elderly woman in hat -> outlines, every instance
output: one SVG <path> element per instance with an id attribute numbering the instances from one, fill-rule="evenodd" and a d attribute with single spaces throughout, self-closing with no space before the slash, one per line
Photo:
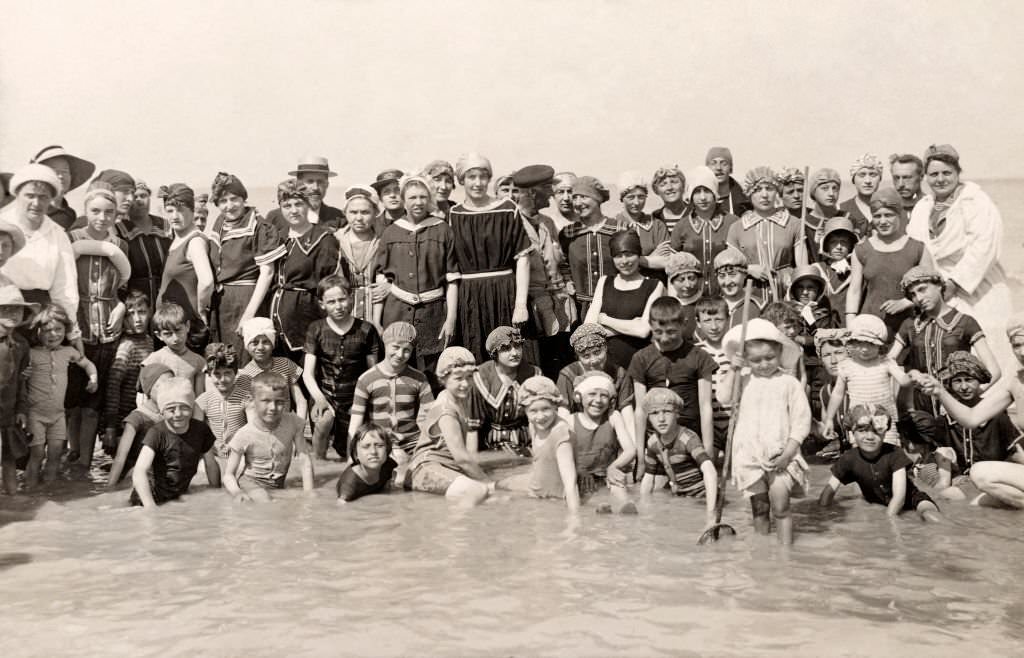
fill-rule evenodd
<path id="1" fill-rule="evenodd" d="M 158 298 L 158 302 L 172 302 L 182 307 L 190 324 L 190 348 L 198 352 L 205 348 L 206 332 L 214 290 L 215 278 L 214 274 L 218 256 L 218 244 L 195 225 L 194 210 L 194 191 L 185 184 L 177 183 L 169 186 L 164 202 L 164 212 L 174 236 L 169 249 Z"/>
<path id="2" fill-rule="evenodd" d="M 993 348 L 998 360 L 1003 363 L 1010 359 L 1009 347 L 1000 332 L 1001 324 L 1013 308 L 1010 291 L 1001 259 L 1001 249 L 1004 238 L 1003 221 L 999 210 L 986 193 L 975 183 L 962 181 L 959 155 L 951 145 L 931 145 L 924 154 L 926 177 L 930 191 L 915 205 L 907 230 L 912 237 L 925 243 L 936 269 L 947 282 L 951 306 L 976 318 L 993 342 Z"/>
<path id="3" fill-rule="evenodd" d="M 533 248 L 524 229 L 522 216 L 516 204 L 510 200 L 495 200 L 487 193 L 493 170 L 490 161 L 479 154 L 471 153 L 459 158 L 456 168 L 457 179 L 465 188 L 466 200 L 450 209 L 449 221 L 453 231 L 455 248 L 461 272 L 458 309 L 460 330 L 463 343 L 481 362 L 486 355 L 485 343 L 488 333 L 495 327 L 508 324 L 523 325 L 528 319 L 529 253 Z"/>
<path id="4" fill-rule="evenodd" d="M 51 200 L 51 207 L 48 213 L 49 217 L 66 231 L 69 231 L 76 222 L 77 216 L 64 197 L 67 193 L 79 187 L 90 179 L 95 170 L 95 165 L 91 162 L 68 153 L 62 146 L 55 145 L 43 148 L 32 158 L 31 162 L 45 165 L 54 170 L 61 182 L 61 189 L 55 198 Z"/>
<path id="5" fill-rule="evenodd" d="M 278 201 L 289 227 L 283 255 L 275 260 L 274 290 L 270 314 L 281 337 L 280 343 L 294 361 L 301 362 L 308 326 L 324 316 L 317 295 L 317 286 L 322 279 L 337 273 L 350 280 L 348 262 L 340 257 L 339 243 L 330 227 L 310 223 L 307 202 L 308 189 L 292 178 L 278 185 Z"/>
<path id="6" fill-rule="evenodd" d="M 914 266 L 902 276 L 900 283 L 904 296 L 916 306 L 917 313 L 903 322 L 896 335 L 889 355 L 895 358 L 905 353 L 904 367 L 912 377 L 917 378 L 924 374 L 937 376 L 949 356 L 956 351 L 974 351 L 988 371 L 993 382 L 1000 378 L 1001 371 L 984 332 L 975 318 L 949 306 L 944 297 L 947 284 L 938 272 L 929 267 Z M 939 407 L 926 396 L 917 392 L 914 403 L 917 408 L 938 415 Z"/>
<path id="7" fill-rule="evenodd" d="M 248 193 L 242 182 L 234 175 L 222 172 L 217 174 L 211 186 L 211 199 L 221 213 L 208 231 L 220 245 L 220 264 L 216 272 L 218 292 L 214 307 L 213 327 L 216 340 L 234 346 L 238 355 L 246 353 L 240 337 L 240 327 L 247 320 L 257 316 L 266 317 L 268 296 L 274 277 L 276 261 L 285 255 L 285 236 L 273 225 L 262 217 L 254 207 L 247 205 Z"/>
<path id="8" fill-rule="evenodd" d="M 840 210 L 846 213 L 854 224 L 855 228 L 860 236 L 866 236 L 870 234 L 873 214 L 871 206 L 872 197 L 880 188 L 883 170 L 883 161 L 874 154 L 864 154 L 855 160 L 850 169 L 851 180 L 855 188 L 855 196 L 840 204 Z"/>
<path id="9" fill-rule="evenodd" d="M 1024 450 L 1021 443 L 1021 436 L 1010 433 L 1002 433 L 984 446 L 971 441 L 975 454 L 969 475 L 972 483 L 983 493 L 972 503 L 979 504 L 1024 509 Z M 945 388 L 937 377 L 926 376 L 921 379 L 922 390 L 937 398 L 945 412 L 966 431 L 980 432 L 984 426 L 1003 413 L 1012 413 L 1011 417 L 1017 427 L 1024 425 L 1024 378 L 1019 370 L 1016 375 L 1003 378 L 989 389 L 973 406 L 966 405 Z M 1006 333 L 1019 369 L 1024 368 L 1024 315 L 1017 314 L 1011 317 L 1007 324 Z"/>
<path id="10" fill-rule="evenodd" d="M 883 188 L 874 194 L 871 201 L 872 224 L 873 230 L 867 238 L 861 240 L 854 250 L 845 313 L 847 320 L 861 312 L 874 315 L 884 319 L 891 336 L 899 331 L 903 322 L 913 314 L 913 303 L 903 295 L 900 285 L 900 278 L 914 266 L 931 264 L 922 242 L 908 236 L 905 229 L 906 219 L 900 197 L 892 188 Z"/>
<path id="11" fill-rule="evenodd" d="M 665 287 L 659 280 L 644 276 L 640 271 L 641 246 L 640 239 L 634 231 L 619 231 L 610 238 L 609 245 L 616 273 L 602 276 L 597 282 L 595 295 L 583 322 L 601 324 L 608 336 L 608 359 L 612 365 L 627 368 L 633 355 L 649 343 L 651 329 L 649 321 L 651 304 L 665 293 Z"/>
<path id="12" fill-rule="evenodd" d="M 610 246 L 610 239 L 617 232 L 616 223 L 602 214 L 601 205 L 609 199 L 609 192 L 599 180 L 590 176 L 583 176 L 576 179 L 572 188 L 572 200 L 577 219 L 561 231 L 559 238 L 561 250 L 565 257 L 572 287 L 576 300 L 580 317 L 585 317 L 596 292 L 599 280 L 606 274 L 615 272 Z"/>
<path id="13" fill-rule="evenodd" d="M 54 303 L 60 306 L 70 318 L 76 319 L 78 315 L 79 296 L 74 252 L 67 233 L 47 216 L 53 198 L 57 196 L 62 185 L 56 173 L 44 164 L 30 164 L 19 169 L 11 178 L 11 188 L 15 195 L 15 201 L 0 213 L 0 218 L 16 226 L 25 238 L 25 246 L 8 259 L 1 271 L 20 289 L 28 303 Z M 74 319 L 74 328 L 71 334 L 73 340 L 81 337 Z M 83 352 L 80 340 L 75 347 Z"/>
<path id="14" fill-rule="evenodd" d="M 757 281 L 763 301 L 777 301 L 783 298 L 788 287 L 793 268 L 809 264 L 802 226 L 786 210 L 776 206 L 780 187 L 779 179 L 773 170 L 765 166 L 759 166 L 748 172 L 744 182 L 744 194 L 749 197 L 754 209 L 746 212 L 728 230 L 727 243 L 742 251 L 750 263 L 748 273 Z"/>
<path id="15" fill-rule="evenodd" d="M 737 216 L 722 211 L 717 199 L 718 182 L 714 172 L 708 166 L 699 166 L 688 172 L 686 179 L 688 183 L 687 194 L 688 207 L 683 217 L 676 224 L 671 236 L 671 250 L 689 252 L 698 259 L 702 265 L 704 293 L 714 297 L 720 293 L 713 265 L 715 257 L 725 249 L 728 231 L 738 220 Z"/>

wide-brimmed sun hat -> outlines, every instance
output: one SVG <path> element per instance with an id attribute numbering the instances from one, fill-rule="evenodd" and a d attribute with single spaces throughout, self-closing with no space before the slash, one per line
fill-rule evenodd
<path id="1" fill-rule="evenodd" d="M 45 164 L 49 160 L 60 157 L 64 158 L 68 162 L 71 175 L 71 180 L 65 193 L 77 188 L 88 181 L 92 176 L 96 168 L 94 163 L 68 153 L 62 146 L 54 145 L 43 148 L 29 161 L 33 163 Z"/>
<path id="2" fill-rule="evenodd" d="M 745 340 L 748 342 L 756 340 L 774 342 L 781 346 L 780 364 L 785 370 L 794 368 L 802 354 L 802 348 L 788 338 L 773 324 L 767 320 L 759 318 L 748 320 Z M 734 357 L 743 353 L 743 345 L 740 341 L 742 336 L 742 324 L 729 330 L 723 338 L 723 348 L 726 356 L 731 362 Z"/>

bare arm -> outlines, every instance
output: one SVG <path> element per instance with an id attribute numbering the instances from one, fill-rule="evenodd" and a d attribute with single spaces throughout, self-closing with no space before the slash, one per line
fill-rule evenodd
<path id="1" fill-rule="evenodd" d="M 248 320 L 256 316 L 256 314 L 272 284 L 274 271 L 274 262 L 259 265 L 259 274 L 251 297 L 242 315 L 239 320 L 238 327 Z M 240 331 L 237 327 L 235 331 Z"/>
<path id="2" fill-rule="evenodd" d="M 323 410 L 330 409 L 330 405 L 315 379 L 315 375 L 317 359 L 315 355 L 306 353 L 304 359 L 302 379 L 310 396 L 314 401 L 315 409 Z"/>
<path id="3" fill-rule="evenodd" d="M 1001 369 L 988 343 L 987 339 L 981 338 L 972 346 L 978 358 L 989 371 L 991 375 L 991 380 L 988 385 L 990 389 L 996 382 L 1000 380 L 1002 374 Z"/>
<path id="4" fill-rule="evenodd" d="M 598 280 L 595 286 L 594 295 L 586 315 L 584 319 L 584 323 L 599 323 L 599 319 L 603 303 L 603 292 L 606 276 L 601 276 Z"/>
<path id="5" fill-rule="evenodd" d="M 519 256 L 516 260 L 515 277 L 516 283 L 514 307 L 512 320 L 513 324 L 520 324 L 525 323 L 528 319 L 527 301 L 530 272 L 530 262 L 527 254 Z"/>
<path id="6" fill-rule="evenodd" d="M 938 397 L 941 404 L 953 419 L 967 429 L 974 429 L 993 418 L 1001 412 L 1006 410 L 1014 400 L 1005 386 L 1000 385 L 991 389 L 975 407 L 967 407 L 953 397 L 945 388 L 938 388 Z"/>
<path id="7" fill-rule="evenodd" d="M 647 388 L 645 384 L 634 381 L 634 399 L 636 404 L 635 419 L 635 432 L 633 436 L 636 443 L 636 448 L 641 457 L 638 461 L 636 474 L 637 478 L 643 477 L 645 469 L 645 464 L 642 456 L 646 447 L 646 431 L 647 413 L 643 405 L 643 401 L 646 394 Z"/>
<path id="8" fill-rule="evenodd" d="M 887 368 L 890 375 L 899 385 L 901 387 L 905 387 L 909 386 L 913 383 L 911 379 L 903 369 L 902 367 L 897 364 L 895 360 L 891 359 L 887 359 Z"/>
<path id="9" fill-rule="evenodd" d="M 857 315 L 860 309 L 863 291 L 863 266 L 860 262 L 855 252 L 851 260 L 851 271 L 846 301 L 846 316 Z"/>
<path id="10" fill-rule="evenodd" d="M 301 388 L 296 380 L 291 386 L 291 393 L 292 397 L 295 401 L 295 414 L 301 418 L 305 419 L 307 415 L 307 402 Z"/>
<path id="11" fill-rule="evenodd" d="M 206 322 L 207 318 L 207 313 L 210 307 L 214 286 L 214 276 L 210 262 L 206 240 L 193 238 L 189 242 L 186 253 L 190 262 L 193 266 L 197 280 L 197 300 L 198 307 L 196 311 Z"/>
<path id="12" fill-rule="evenodd" d="M 845 396 L 846 383 L 843 377 L 837 378 L 831 394 L 829 397 L 829 402 L 823 422 L 827 431 L 834 430 L 834 419 Z"/>
<path id="13" fill-rule="evenodd" d="M 830 476 L 830 478 L 820 493 L 818 501 L 819 506 L 824 507 L 832 506 L 836 492 L 841 485 L 841 482 L 834 476 Z"/>
<path id="14" fill-rule="evenodd" d="M 443 347 L 447 347 L 455 335 L 456 322 L 458 315 L 458 282 L 449 282 L 446 287 L 446 314 L 440 337 Z"/>
<path id="15" fill-rule="evenodd" d="M 709 455 L 714 455 L 714 446 L 713 441 L 714 437 L 713 414 L 712 399 L 713 393 L 712 382 L 702 379 L 698 380 L 698 394 L 700 418 L 701 438 L 705 450 Z"/>
<path id="16" fill-rule="evenodd" d="M 655 300 L 663 296 L 665 291 L 664 286 L 659 282 L 657 286 L 648 299 L 643 312 L 641 316 L 628 320 L 609 317 L 607 314 L 601 313 L 598 320 L 602 325 L 608 327 L 617 333 L 640 338 L 646 338 L 650 336 L 651 331 L 649 322 L 650 310 Z"/>
<path id="17" fill-rule="evenodd" d="M 314 486 L 314 473 L 312 460 L 307 450 L 303 431 L 305 422 L 298 424 L 296 433 L 293 438 L 296 453 L 299 460 L 304 491 L 309 492 L 313 490 Z"/>
<path id="18" fill-rule="evenodd" d="M 576 482 L 576 470 L 573 451 L 571 443 L 567 441 L 559 445 L 556 451 L 556 459 L 565 494 L 565 498 L 569 511 L 574 512 L 578 511 L 580 504 L 579 495 Z"/>
<path id="19" fill-rule="evenodd" d="M 488 483 L 490 479 L 466 448 L 465 441 L 460 424 L 456 419 L 449 416 L 442 416 L 438 422 L 438 426 L 445 438 L 445 442 L 451 452 L 453 457 L 465 474 L 472 479 Z"/>
<path id="20" fill-rule="evenodd" d="M 221 472 L 212 448 L 203 455 L 204 464 L 208 481 L 210 486 L 216 488 L 221 488 Z"/>
<path id="21" fill-rule="evenodd" d="M 231 448 L 223 476 L 223 487 L 228 495 L 235 496 L 239 496 L 245 499 L 250 499 L 241 489 L 237 480 L 237 473 L 242 457 L 242 453 Z"/>
<path id="22" fill-rule="evenodd" d="M 118 443 L 116 454 L 110 470 L 107 486 L 108 491 L 115 488 L 120 479 L 132 446 L 136 437 L 136 427 L 126 424 L 123 432 Z"/>
<path id="23" fill-rule="evenodd" d="M 133 486 L 144 508 L 155 508 L 157 505 L 153 497 L 148 475 L 152 465 L 155 453 L 151 447 L 144 445 L 142 448 L 132 474 L 132 480 Z"/>
<path id="24" fill-rule="evenodd" d="M 892 497 L 887 507 L 887 514 L 891 517 L 897 516 L 902 510 L 906 499 L 907 483 L 907 473 L 906 469 L 899 469 L 892 474 Z"/>
<path id="25" fill-rule="evenodd" d="M 621 450 L 620 454 L 616 460 L 608 467 L 608 471 L 616 470 L 621 472 L 632 462 L 637 453 L 636 447 L 633 443 L 630 433 L 626 429 L 619 414 L 613 414 L 610 418 L 610 422 L 614 431 Z M 614 477 L 609 474 L 608 479 L 609 483 L 620 484 L 616 482 L 613 482 Z M 623 474 L 623 480 L 621 484 L 625 484 Z"/>
<path id="26" fill-rule="evenodd" d="M 700 467 L 703 478 L 706 496 L 706 528 L 714 525 L 717 519 L 716 512 L 718 489 L 718 474 L 713 462 L 710 459 L 702 463 Z"/>

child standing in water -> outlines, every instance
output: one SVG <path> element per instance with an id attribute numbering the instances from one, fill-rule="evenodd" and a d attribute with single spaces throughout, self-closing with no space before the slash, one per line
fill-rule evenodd
<path id="1" fill-rule="evenodd" d="M 895 361 L 883 352 L 888 336 L 884 321 L 876 316 L 862 314 L 851 319 L 849 323 L 850 336 L 847 342 L 849 358 L 839 363 L 837 379 L 824 420 L 824 432 L 827 438 L 835 438 L 834 419 L 844 396 L 848 395 L 850 407 L 861 405 L 878 405 L 883 407 L 890 418 L 898 417 L 893 385 L 894 381 L 901 386 L 909 386 L 912 380 Z M 887 429 L 885 442 L 900 447 L 899 435 L 891 422 Z"/>
<path id="2" fill-rule="evenodd" d="M 69 365 L 74 364 L 85 370 L 88 376 L 86 391 L 93 394 L 98 388 L 98 375 L 95 365 L 77 350 L 69 345 L 67 337 L 74 327 L 74 323 L 59 305 L 45 305 L 33 319 L 28 327 L 33 342 L 29 357 L 28 382 L 28 408 L 27 427 L 31 435 L 29 460 L 26 472 L 26 489 L 34 488 L 38 483 L 39 470 L 46 455 L 45 481 L 49 482 L 56 479 L 67 433 L 64 402 L 68 384 Z"/>
<path id="3" fill-rule="evenodd" d="M 844 484 L 857 483 L 865 500 L 869 503 L 887 506 L 887 514 L 892 518 L 904 511 L 917 511 L 922 520 L 936 522 L 942 519 L 937 506 L 928 495 L 920 491 L 909 481 L 907 469 L 913 464 L 902 448 L 882 442 L 887 435 L 893 422 L 886 409 L 880 406 L 857 405 L 849 414 L 849 430 L 857 447 L 844 453 L 832 467 L 832 475 L 819 496 L 819 506 L 830 506 L 839 487 Z"/>
<path id="4" fill-rule="evenodd" d="M 18 492 L 16 460 L 28 455 L 29 449 L 22 431 L 26 423 L 28 400 L 28 393 L 26 377 L 30 361 L 30 347 L 27 341 L 17 332 L 17 328 L 23 324 L 27 314 L 32 312 L 34 305 L 26 304 L 19 289 L 13 285 L 0 283 L 0 383 L 0 457 L 0 480 L 6 493 L 12 495 Z M 4 225 L 0 224 L 0 266 L 4 258 L 3 254 L 12 251 L 3 247 L 2 242 L 7 236 Z M 20 243 L 24 245 L 24 240 L 19 231 L 16 235 L 20 237 Z"/>
<path id="5" fill-rule="evenodd" d="M 807 486 L 807 465 L 800 453 L 801 445 L 811 430 L 811 412 L 803 387 L 797 379 L 782 370 L 794 368 L 801 354 L 801 349 L 767 320 L 756 319 L 748 321 L 745 342 L 741 343 L 742 326 L 729 330 L 724 339 L 724 347 L 733 367 L 724 378 L 718 393 L 721 404 L 733 404 L 734 376 L 742 377 L 742 393 L 737 407 L 732 459 L 734 483 L 750 500 L 755 530 L 761 534 L 770 534 L 770 517 L 775 517 L 780 544 L 791 544 L 793 540 L 793 521 L 790 515 L 790 498 L 803 496 Z"/>
<path id="6" fill-rule="evenodd" d="M 117 446 L 117 438 L 126 418 L 136 407 L 136 392 L 143 361 L 154 351 L 154 343 L 150 328 L 152 307 L 146 294 L 138 290 L 129 290 L 124 302 L 126 309 L 123 332 L 119 341 L 108 376 L 104 401 L 104 448 L 112 455 Z"/>

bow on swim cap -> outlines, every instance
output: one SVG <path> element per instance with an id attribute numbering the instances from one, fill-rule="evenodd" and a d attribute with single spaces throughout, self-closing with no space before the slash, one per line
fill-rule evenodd
<path id="1" fill-rule="evenodd" d="M 527 378 L 520 386 L 518 395 L 520 406 L 526 408 L 535 402 L 541 400 L 546 400 L 557 406 L 563 403 L 564 401 L 555 383 L 548 378 L 540 375 Z"/>
<path id="2" fill-rule="evenodd" d="M 607 339 L 601 325 L 594 323 L 583 323 L 570 336 L 570 345 L 576 353 L 578 355 L 594 347 L 603 347 L 607 345 Z"/>
<path id="3" fill-rule="evenodd" d="M 856 405 L 846 416 L 849 431 L 869 429 L 879 435 L 884 434 L 888 431 L 892 424 L 892 420 L 885 408 L 879 405 Z"/>
<path id="4" fill-rule="evenodd" d="M 759 166 L 749 170 L 745 176 L 743 190 L 745 195 L 749 197 L 760 183 L 765 183 L 769 184 L 778 191 L 780 185 L 778 176 L 770 167 L 764 166 Z"/>
<path id="5" fill-rule="evenodd" d="M 651 389 L 644 398 L 644 409 L 649 413 L 659 410 L 666 409 L 676 413 L 681 412 L 684 406 L 684 402 L 678 394 L 668 388 L 660 387 L 656 387 Z"/>
<path id="6" fill-rule="evenodd" d="M 883 168 L 883 162 L 876 155 L 870 154 L 863 154 L 855 160 L 850 167 L 850 173 L 851 179 L 862 169 L 867 169 L 875 172 L 881 175 Z"/>

